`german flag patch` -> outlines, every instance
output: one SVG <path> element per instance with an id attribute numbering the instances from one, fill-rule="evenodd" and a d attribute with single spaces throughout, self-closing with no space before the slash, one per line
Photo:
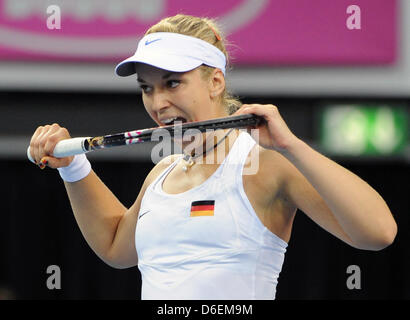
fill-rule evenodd
<path id="1" fill-rule="evenodd" d="M 191 217 L 204 216 L 214 216 L 214 207 L 215 201 L 213 200 L 205 200 L 201 201 L 196 201 L 192 202 L 190 215 Z"/>

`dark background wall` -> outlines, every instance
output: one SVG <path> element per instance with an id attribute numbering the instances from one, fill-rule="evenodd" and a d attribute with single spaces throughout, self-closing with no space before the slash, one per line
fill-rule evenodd
<path id="1" fill-rule="evenodd" d="M 25 159 L 25 149 L 9 157 L 4 149 L 1 154 L 0 165 L 1 184 L 0 221 L 0 296 L 23 299 L 139 299 L 141 282 L 137 267 L 124 270 L 113 269 L 102 262 L 87 245 L 74 219 L 63 184 L 55 171 L 48 168 L 41 171 Z M 399 232 L 393 245 L 379 252 L 357 250 L 348 246 L 320 228 L 299 211 L 295 220 L 293 234 L 291 238 L 277 289 L 277 299 L 410 299 L 410 277 L 407 272 L 410 266 L 410 256 L 407 246 L 410 242 L 408 229 L 410 205 L 408 187 L 410 176 L 410 166 L 405 158 L 387 158 L 383 160 L 372 160 L 337 158 L 338 162 L 360 176 L 376 189 L 387 202 L 398 224 Z M 39 124 L 58 122 L 70 129 L 73 136 L 83 134 L 89 135 L 110 133 L 131 129 L 150 127 L 154 123 L 145 115 L 139 94 L 19 92 L 1 92 L 0 97 L 0 136 L 11 139 L 15 136 L 24 137 L 28 143 L 30 135 Z M 134 201 L 145 177 L 154 164 L 143 157 L 124 160 L 118 150 L 119 157 L 109 160 L 102 158 L 92 161 L 93 169 L 126 206 L 130 206 Z M 325 101 L 319 97 L 242 97 L 245 103 L 275 103 L 291 129 L 304 140 L 314 142 L 316 137 L 315 113 Z M 373 98 L 326 97 L 326 102 L 348 101 L 352 102 L 375 101 L 408 104 L 408 100 L 385 97 Z M 61 290 L 49 290 L 45 284 L 49 275 L 46 271 L 49 265 L 58 265 L 61 270 Z M 349 265 L 358 265 L 361 270 L 361 290 L 349 290 L 345 283 L 350 275 L 346 272 Z M 139 146 L 133 146 L 137 153 Z"/>

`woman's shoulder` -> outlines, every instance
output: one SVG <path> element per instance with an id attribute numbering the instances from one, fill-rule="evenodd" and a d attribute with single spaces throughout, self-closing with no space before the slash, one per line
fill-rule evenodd
<path id="1" fill-rule="evenodd" d="M 259 155 L 262 167 L 266 169 L 267 170 L 275 169 L 286 170 L 292 170 L 296 169 L 292 163 L 283 155 L 279 152 L 274 150 L 266 149 L 262 147 L 259 146 L 260 150 Z"/>
<path id="2" fill-rule="evenodd" d="M 251 180 L 256 179 L 254 180 L 259 181 L 258 185 L 262 186 L 268 190 L 281 189 L 286 181 L 286 180 L 289 175 L 295 168 L 290 162 L 290 161 L 277 151 L 273 150 L 266 149 L 260 146 L 257 146 L 259 150 L 258 151 L 258 168 L 257 172 L 249 177 Z"/>
<path id="3" fill-rule="evenodd" d="M 259 156 L 258 161 L 258 170 L 253 174 L 247 175 L 243 175 L 243 186 L 246 194 L 257 212 L 276 212 L 275 217 L 292 215 L 294 211 L 293 206 L 288 203 L 285 193 L 287 180 L 292 169 L 289 161 L 277 151 L 266 149 L 260 146 L 256 146 L 259 148 L 258 152 Z"/>

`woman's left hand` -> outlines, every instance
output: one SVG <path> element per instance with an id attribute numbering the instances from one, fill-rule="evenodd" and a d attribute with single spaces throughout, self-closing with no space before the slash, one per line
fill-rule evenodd
<path id="1" fill-rule="evenodd" d="M 260 130 L 258 135 L 249 127 L 248 131 L 259 145 L 267 149 L 275 150 L 279 152 L 286 152 L 291 145 L 299 139 L 292 133 L 281 116 L 276 106 L 272 105 L 248 104 L 243 104 L 240 109 L 233 114 L 234 115 L 248 114 L 252 113 L 262 117 L 266 120 L 254 128 Z"/>

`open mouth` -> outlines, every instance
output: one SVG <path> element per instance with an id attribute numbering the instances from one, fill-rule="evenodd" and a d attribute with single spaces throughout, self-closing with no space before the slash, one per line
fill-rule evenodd
<path id="1" fill-rule="evenodd" d="M 171 117 L 173 118 L 166 119 L 162 121 L 163 125 L 172 125 L 180 123 L 185 123 L 188 121 L 185 118 L 181 117 Z"/>

